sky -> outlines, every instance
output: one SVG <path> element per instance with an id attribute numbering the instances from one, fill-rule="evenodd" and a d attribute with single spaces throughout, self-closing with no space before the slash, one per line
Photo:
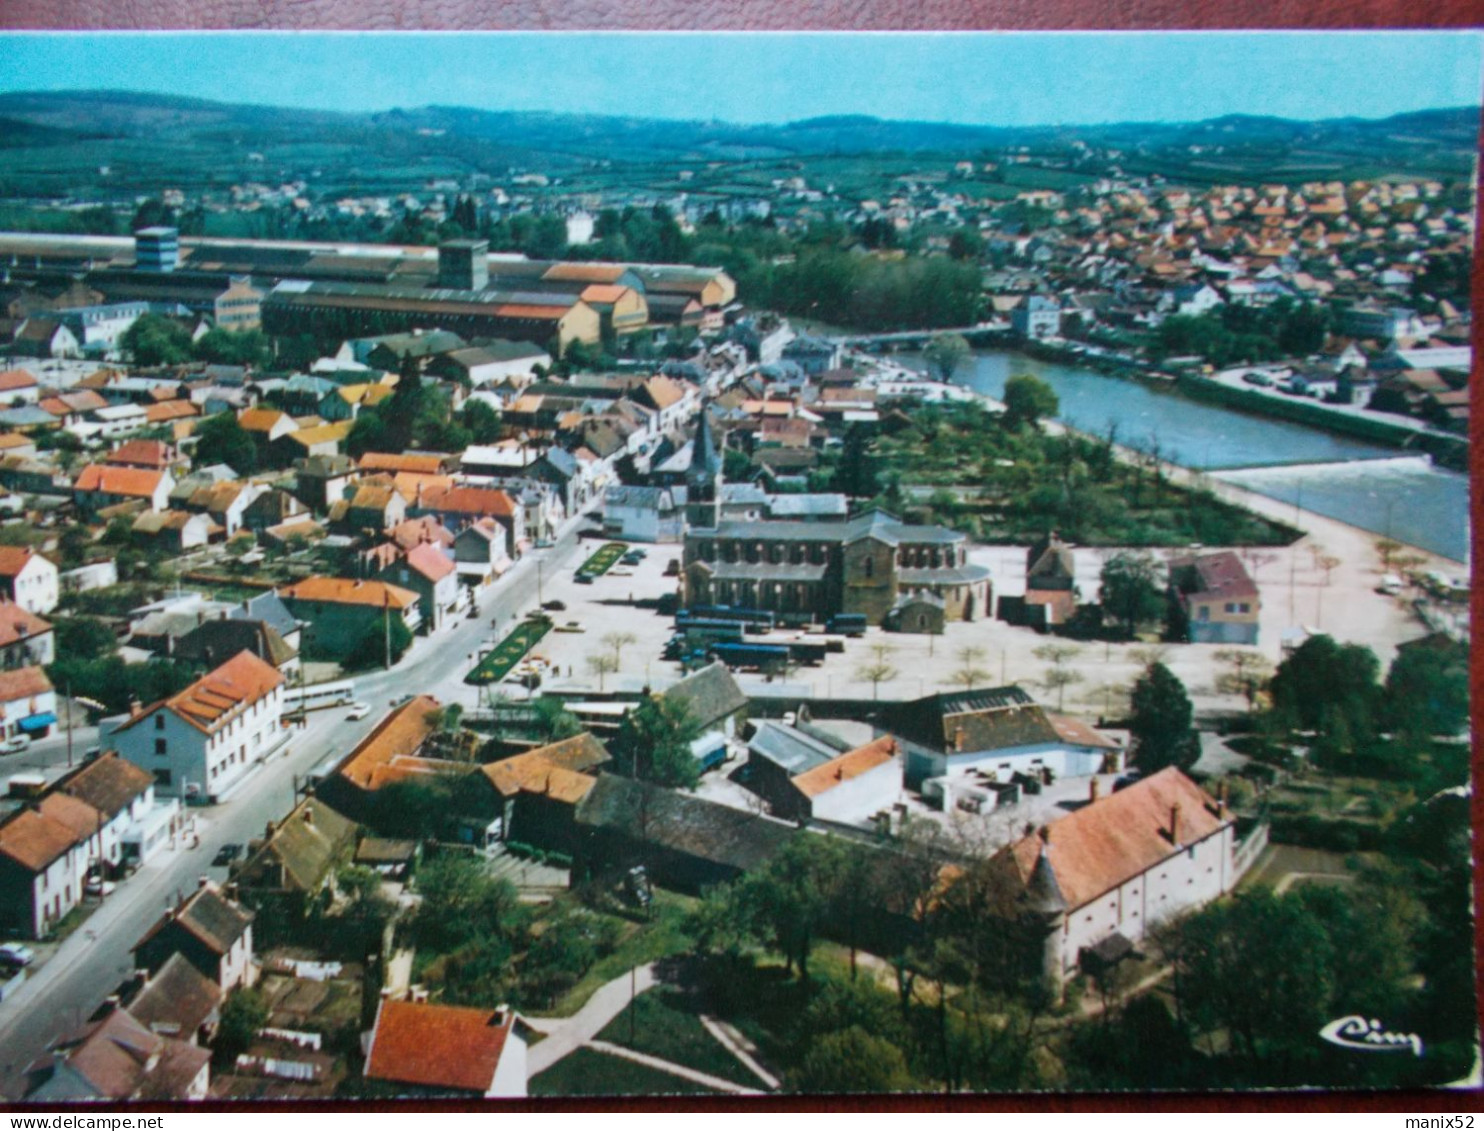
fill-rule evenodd
<path id="1" fill-rule="evenodd" d="M 1484 31 L 1187 33 L 637 33 L 195 33 L 0 34 L 0 91 L 93 88 L 139 90 L 235 102 L 353 111 L 442 104 L 497 110 L 538 110 L 745 123 L 780 122 L 833 114 L 867 114 L 882 118 L 1012 126 L 1130 121 L 1189 121 L 1238 113 L 1300 118 L 1378 117 L 1427 108 L 1479 105 L 1484 84 Z"/>

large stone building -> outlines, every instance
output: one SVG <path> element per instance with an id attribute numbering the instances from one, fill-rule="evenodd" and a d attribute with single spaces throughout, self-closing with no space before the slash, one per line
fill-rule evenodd
<path id="1" fill-rule="evenodd" d="M 872 511 L 845 522 L 800 521 L 718 522 L 712 527 L 693 527 L 686 535 L 683 563 L 684 598 L 688 605 L 727 604 L 817 618 L 842 613 L 863 614 L 871 624 L 880 624 L 904 595 L 927 593 L 943 601 L 945 620 L 975 620 L 990 610 L 991 588 L 989 570 L 967 562 L 967 536 L 940 526 L 908 524 L 883 511 Z M 692 486 L 692 521 L 699 516 Z"/>

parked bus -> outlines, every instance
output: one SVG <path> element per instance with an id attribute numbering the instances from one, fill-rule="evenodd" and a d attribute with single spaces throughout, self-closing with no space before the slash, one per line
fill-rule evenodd
<path id="1" fill-rule="evenodd" d="M 311 711 L 340 706 L 349 706 L 354 700 L 354 681 L 347 680 L 304 686 L 292 686 L 285 689 L 283 696 L 283 709 L 285 714 L 303 711 Z"/>
<path id="2" fill-rule="evenodd" d="M 826 624 L 826 633 L 855 637 L 863 636 L 868 626 L 867 619 L 864 614 L 850 613 L 840 613 L 831 617 Z"/>
<path id="3" fill-rule="evenodd" d="M 786 667 L 790 659 L 790 649 L 787 645 L 747 644 L 724 644 L 715 645 L 711 650 L 711 655 L 733 669 L 752 669 L 762 671 L 780 671 Z"/>
<path id="4" fill-rule="evenodd" d="M 676 615 L 677 627 L 681 627 L 683 621 L 698 618 L 702 619 L 723 620 L 741 623 L 751 632 L 772 632 L 776 625 L 776 616 L 772 611 L 717 605 L 697 606 L 682 610 Z"/>

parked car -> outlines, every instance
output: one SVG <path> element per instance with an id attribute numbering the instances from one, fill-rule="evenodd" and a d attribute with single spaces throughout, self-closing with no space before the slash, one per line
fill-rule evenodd
<path id="1" fill-rule="evenodd" d="M 554 631 L 565 633 L 582 633 L 586 631 L 580 622 L 576 621 L 570 621 L 564 624 L 556 626 Z"/>
<path id="2" fill-rule="evenodd" d="M 551 611 L 565 611 L 567 606 L 563 601 L 552 599 L 544 602 L 541 607 L 546 610 Z"/>
<path id="3" fill-rule="evenodd" d="M 35 953 L 31 948 L 21 943 L 7 943 L 0 946 L 0 961 L 14 966 L 23 967 L 31 965 L 35 959 Z"/>
<path id="4" fill-rule="evenodd" d="M 680 573 L 680 560 L 678 559 L 671 559 L 667 564 L 664 573 L 665 577 L 678 576 Z"/>
<path id="5" fill-rule="evenodd" d="M 358 701 L 352 703 L 349 711 L 347 715 L 347 720 L 359 720 L 369 716 L 371 709 L 369 703 Z"/>
<path id="6" fill-rule="evenodd" d="M 594 579 L 591 575 L 584 573 L 577 573 L 574 578 L 575 583 L 585 585 L 589 585 L 593 584 Z"/>
<path id="7" fill-rule="evenodd" d="M 212 866 L 225 867 L 241 856 L 244 848 L 241 844 L 229 843 L 221 846 L 213 858 Z"/>
<path id="8" fill-rule="evenodd" d="M 89 873 L 85 881 L 83 891 L 84 897 L 101 899 L 110 895 L 117 889 L 115 883 L 105 880 L 100 872 Z"/>
<path id="9" fill-rule="evenodd" d="M 0 754 L 12 754 L 24 752 L 30 748 L 31 742 L 27 736 L 18 734 L 0 744 Z"/>
<path id="10" fill-rule="evenodd" d="M 609 571 L 609 576 L 618 577 L 629 577 L 633 576 L 633 570 L 626 568 L 614 568 Z"/>

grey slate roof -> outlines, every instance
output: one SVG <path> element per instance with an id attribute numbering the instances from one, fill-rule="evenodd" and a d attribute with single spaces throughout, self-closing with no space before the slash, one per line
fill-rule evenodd
<path id="1" fill-rule="evenodd" d="M 580 826 L 621 833 L 629 838 L 745 872 L 763 864 L 797 832 L 787 824 L 644 782 L 604 773 L 575 809 L 575 821 Z"/>
<path id="2" fill-rule="evenodd" d="M 282 636 L 286 636 L 297 630 L 298 622 L 278 594 L 270 591 L 250 598 L 235 610 L 232 615 L 232 619 L 246 619 L 261 620 Z"/>
<path id="3" fill-rule="evenodd" d="M 1012 686 L 933 695 L 900 704 L 891 709 L 887 722 L 888 729 L 900 737 L 923 747 L 943 753 L 975 753 L 1062 741 L 1042 708 L 1020 688 Z"/>
<path id="4" fill-rule="evenodd" d="M 680 704 L 685 708 L 692 722 L 704 730 L 711 728 L 726 718 L 747 706 L 748 700 L 724 663 L 716 662 L 689 675 L 663 692 L 661 697 L 669 702 Z"/>
<path id="5" fill-rule="evenodd" d="M 901 585 L 922 585 L 967 584 L 984 580 L 990 577 L 990 571 L 985 567 L 970 564 L 960 567 L 932 568 L 901 568 L 897 574 Z"/>
<path id="6" fill-rule="evenodd" d="M 705 564 L 714 579 L 721 580 L 761 580 L 807 582 L 818 582 L 824 579 L 828 567 L 823 564 L 796 563 L 778 563 L 716 562 Z"/>
<path id="7" fill-rule="evenodd" d="M 781 767 L 792 777 L 830 761 L 838 755 L 839 751 L 807 733 L 773 720 L 763 720 L 757 724 L 755 732 L 748 741 L 749 751 Z"/>
<path id="8" fill-rule="evenodd" d="M 845 495 L 833 493 L 810 493 L 806 494 L 779 494 L 771 496 L 769 512 L 771 518 L 833 516 L 843 517 L 848 514 L 848 501 Z"/>

